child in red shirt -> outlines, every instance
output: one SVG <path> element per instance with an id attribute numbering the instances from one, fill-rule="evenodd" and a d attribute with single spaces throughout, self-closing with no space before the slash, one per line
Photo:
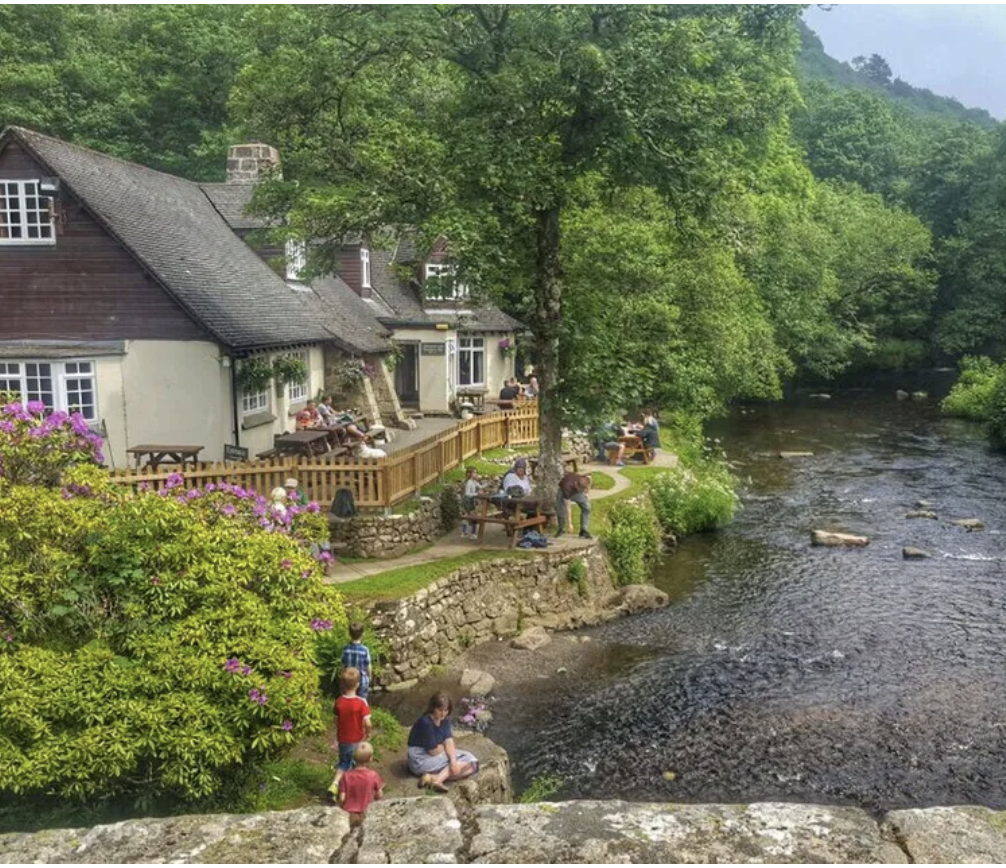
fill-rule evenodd
<path id="1" fill-rule="evenodd" d="M 353 767 L 355 749 L 357 745 L 370 737 L 372 727 L 369 706 L 366 700 L 356 694 L 360 681 L 360 671 L 354 667 L 344 669 L 340 679 L 342 694 L 335 702 L 335 713 L 337 725 L 337 738 L 338 762 L 335 778 L 329 790 L 333 799 L 337 798 L 339 785 L 342 775 Z"/>
<path id="2" fill-rule="evenodd" d="M 338 786 L 338 800 L 341 807 L 350 814 L 351 822 L 355 824 L 361 821 L 372 801 L 382 799 L 384 782 L 380 775 L 368 766 L 373 757 L 373 749 L 369 742 L 364 741 L 357 745 L 354 753 L 355 767 L 344 773 Z"/>

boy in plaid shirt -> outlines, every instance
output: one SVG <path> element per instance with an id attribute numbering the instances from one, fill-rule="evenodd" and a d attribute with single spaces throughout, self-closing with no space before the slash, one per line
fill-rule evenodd
<path id="1" fill-rule="evenodd" d="M 369 692 L 371 665 L 371 657 L 369 649 L 361 643 L 364 627 L 359 623 L 350 624 L 349 633 L 351 642 L 342 650 L 341 663 L 344 671 L 349 668 L 356 668 L 360 673 L 360 682 L 356 694 L 366 700 Z"/>

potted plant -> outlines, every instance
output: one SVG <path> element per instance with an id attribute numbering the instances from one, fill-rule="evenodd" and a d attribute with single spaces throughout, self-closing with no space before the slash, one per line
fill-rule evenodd
<path id="1" fill-rule="evenodd" d="M 498 347 L 504 358 L 509 358 L 514 354 L 515 350 L 514 344 L 510 337 L 504 337 L 498 341 Z"/>
<path id="2" fill-rule="evenodd" d="M 278 357 L 273 361 L 272 368 L 273 375 L 278 385 L 285 385 L 304 382 L 307 377 L 307 367 L 303 359 L 296 356 L 287 355 Z"/>

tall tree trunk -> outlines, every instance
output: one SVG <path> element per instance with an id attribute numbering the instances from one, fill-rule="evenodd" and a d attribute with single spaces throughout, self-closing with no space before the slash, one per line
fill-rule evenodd
<path id="1" fill-rule="evenodd" d="M 562 295 L 560 253 L 560 208 L 554 207 L 539 212 L 536 231 L 537 243 L 538 283 L 536 289 L 536 321 L 533 328 L 533 338 L 538 367 L 536 371 L 539 383 L 539 437 L 540 457 L 537 479 L 537 494 L 548 502 L 554 500 L 562 470 L 562 450 L 561 439 L 563 423 L 560 403 L 557 398 L 557 387 L 561 380 L 559 349 L 559 332 L 562 307 Z"/>

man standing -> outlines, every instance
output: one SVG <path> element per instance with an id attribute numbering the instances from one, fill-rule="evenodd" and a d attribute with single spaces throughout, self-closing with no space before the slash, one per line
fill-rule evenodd
<path id="1" fill-rule="evenodd" d="M 575 503 L 581 507 L 579 537 L 585 539 L 593 539 L 588 530 L 590 511 L 590 504 L 587 496 L 592 484 L 592 478 L 589 474 L 581 475 L 571 472 L 566 472 L 559 482 L 556 504 L 558 531 L 556 536 L 561 536 L 565 533 L 569 512 L 569 503 Z"/>

